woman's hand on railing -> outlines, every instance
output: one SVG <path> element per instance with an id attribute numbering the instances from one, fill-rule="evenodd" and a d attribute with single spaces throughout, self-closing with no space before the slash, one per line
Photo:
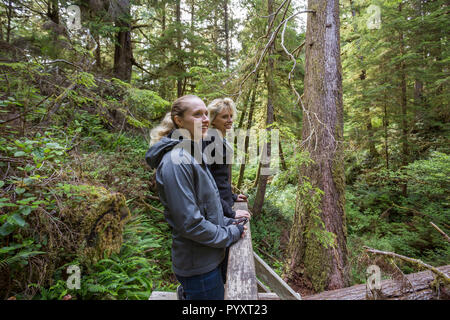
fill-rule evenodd
<path id="1" fill-rule="evenodd" d="M 235 219 L 233 223 L 237 225 L 241 232 L 241 238 L 243 239 L 245 236 L 245 231 L 248 229 L 246 225 L 245 225 L 248 221 L 248 219 L 246 218 L 241 218 L 239 219 Z"/>
<path id="2" fill-rule="evenodd" d="M 247 202 L 247 198 L 248 198 L 247 196 L 243 194 L 241 194 L 237 195 L 236 203 L 237 202 Z"/>
<path id="3" fill-rule="evenodd" d="M 238 209 L 237 211 L 236 209 L 235 219 L 244 218 L 244 217 L 248 219 L 251 219 L 251 215 L 249 211 L 246 210 L 242 210 Z"/>

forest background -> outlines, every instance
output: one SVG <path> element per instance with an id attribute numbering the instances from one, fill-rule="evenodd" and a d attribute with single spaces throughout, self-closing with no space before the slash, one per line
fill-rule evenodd
<path id="1" fill-rule="evenodd" d="M 180 1 L 136 0 L 89 0 L 81 1 L 35 0 L 0 0 L 0 277 L 0 297 L 23 299 L 61 299 L 69 295 L 74 299 L 148 299 L 152 291 L 174 291 L 178 284 L 171 270 L 170 251 L 170 229 L 165 221 L 152 178 L 154 174 L 145 163 L 144 156 L 149 144 L 149 131 L 158 124 L 176 98 L 186 94 L 196 94 L 207 103 L 218 97 L 232 97 L 239 111 L 234 127 L 244 129 L 277 129 L 280 135 L 277 155 L 280 160 L 280 171 L 261 180 L 257 162 L 233 165 L 233 183 L 235 190 L 247 193 L 254 216 L 251 222 L 254 250 L 295 289 L 304 294 L 322 291 L 328 286 L 312 277 L 293 277 L 293 270 L 287 266 L 292 250 L 290 238 L 302 199 L 312 191 L 300 168 L 311 160 L 301 144 L 305 116 L 298 98 L 304 94 L 306 28 L 307 4 L 301 1 L 231 0 Z M 429 222 L 435 223 L 448 235 L 449 229 L 449 82 L 448 5 L 446 1 L 410 0 L 342 0 L 339 4 L 343 97 L 343 156 L 340 160 L 345 174 L 345 221 L 348 285 L 365 283 L 368 260 L 363 246 L 394 252 L 421 260 L 433 266 L 447 265 L 450 260 L 450 246 Z M 82 279 L 79 290 L 67 288 L 67 267 L 80 265 Z M 314 209 L 320 199 L 320 189 L 316 191 L 307 204 Z M 418 271 L 414 266 L 398 262 L 397 266 L 405 273 Z M 326 232 L 315 234 L 325 245 L 333 243 Z M 294 274 L 302 274 L 303 265 L 297 265 Z"/>

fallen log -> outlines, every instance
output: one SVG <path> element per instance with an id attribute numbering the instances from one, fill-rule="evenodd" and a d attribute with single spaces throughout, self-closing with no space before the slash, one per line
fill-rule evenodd
<path id="1" fill-rule="evenodd" d="M 391 280 L 385 280 L 381 281 L 381 289 L 377 291 L 377 299 L 388 300 L 421 300 L 444 299 L 448 299 L 448 293 L 450 293 L 450 287 L 441 287 L 437 293 L 432 287 L 431 283 L 435 280 L 433 274 L 430 270 L 420 272 L 406 275 L 412 286 L 411 288 L 404 289 L 399 281 Z M 307 296 L 302 296 L 303 300 L 369 300 L 374 298 L 371 292 L 367 289 L 366 284 L 361 284 L 350 287 L 328 291 L 313 295 Z M 446 275 L 450 275 L 450 265 L 435 268 Z"/>

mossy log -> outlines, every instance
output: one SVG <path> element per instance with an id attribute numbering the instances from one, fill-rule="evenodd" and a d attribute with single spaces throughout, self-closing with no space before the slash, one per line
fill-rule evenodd
<path id="1" fill-rule="evenodd" d="M 77 192 L 70 197 L 64 204 L 64 208 L 61 214 L 61 221 L 69 225 L 74 235 L 76 246 L 76 252 L 79 259 L 93 263 L 104 257 L 106 257 L 113 253 L 119 253 L 122 243 L 122 236 L 123 226 L 131 215 L 126 203 L 125 197 L 119 193 L 111 193 L 104 188 L 100 187 L 86 186 L 76 186 Z"/>
<path id="2" fill-rule="evenodd" d="M 403 288 L 401 282 L 393 280 L 385 280 L 381 281 L 381 289 L 373 293 L 366 288 L 366 284 L 362 284 L 340 289 L 328 291 L 309 296 L 303 296 L 303 300 L 371 300 L 375 299 L 386 300 L 422 300 L 445 299 L 449 299 L 450 288 L 447 286 L 441 286 L 437 291 L 434 285 L 434 277 L 432 272 L 428 270 L 420 272 L 406 275 L 411 285 L 409 288 Z M 450 265 L 435 268 L 446 275 L 450 275 Z"/>
<path id="3" fill-rule="evenodd" d="M 56 206 L 54 210 L 48 211 L 43 208 L 38 208 L 28 217 L 28 224 L 33 227 L 19 230 L 21 237 L 27 239 L 31 238 L 39 239 L 40 250 L 46 253 L 28 258 L 28 263 L 26 267 L 11 270 L 7 267 L 0 270 L 0 299 L 8 297 L 13 293 L 21 292 L 26 296 L 31 297 L 35 295 L 39 287 L 28 286 L 29 282 L 44 287 L 49 287 L 54 284 L 55 272 L 61 267 L 69 263 L 75 263 L 84 266 L 88 266 L 113 253 L 118 253 L 122 245 L 122 235 L 124 225 L 131 215 L 126 203 L 125 197 L 119 193 L 112 193 L 104 188 L 90 185 L 76 185 L 65 183 L 61 183 L 52 188 Z M 62 270 L 64 278 L 66 272 Z"/>

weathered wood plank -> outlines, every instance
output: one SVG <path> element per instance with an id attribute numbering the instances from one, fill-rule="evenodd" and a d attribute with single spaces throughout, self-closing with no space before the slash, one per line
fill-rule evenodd
<path id="1" fill-rule="evenodd" d="M 285 300 L 301 300 L 300 294 L 295 292 L 288 284 L 271 269 L 269 265 L 265 262 L 254 252 L 253 253 L 254 258 L 256 274 L 270 287 L 272 291 L 278 295 L 280 299 Z"/>
<path id="2" fill-rule="evenodd" d="M 177 296 L 176 292 L 166 292 L 158 291 L 154 291 L 151 293 L 151 297 L 150 295 L 149 300 L 177 300 Z"/>
<path id="3" fill-rule="evenodd" d="M 150 300 L 177 300 L 177 297 L 176 292 L 169 292 L 153 291 L 149 299 Z M 274 293 L 258 293 L 258 300 L 280 300 L 278 296 Z"/>
<path id="4" fill-rule="evenodd" d="M 256 276 L 251 237 L 250 223 L 246 223 L 247 228 L 244 239 L 241 239 L 232 245 L 229 250 L 229 254 L 227 270 L 227 278 L 225 286 L 225 300 L 258 300 L 258 293 Z M 234 210 L 248 210 L 247 203 L 245 202 L 236 202 L 234 206 Z"/>
<path id="5" fill-rule="evenodd" d="M 271 292 L 266 292 L 268 293 L 258 293 L 258 296 L 259 300 L 281 300 L 279 296 L 275 293 Z"/>
<path id="6" fill-rule="evenodd" d="M 433 273 L 429 270 L 421 272 L 405 275 L 411 283 L 414 290 L 408 289 L 402 292 L 400 283 L 392 280 L 385 280 L 381 281 L 381 297 L 378 299 L 395 300 L 428 300 L 433 298 L 432 291 L 430 288 L 430 282 L 434 280 Z M 361 284 L 350 287 L 328 291 L 313 295 L 303 297 L 304 300 L 366 300 L 366 284 Z M 450 273 L 450 265 L 438 267 L 437 269 L 449 276 Z"/>

